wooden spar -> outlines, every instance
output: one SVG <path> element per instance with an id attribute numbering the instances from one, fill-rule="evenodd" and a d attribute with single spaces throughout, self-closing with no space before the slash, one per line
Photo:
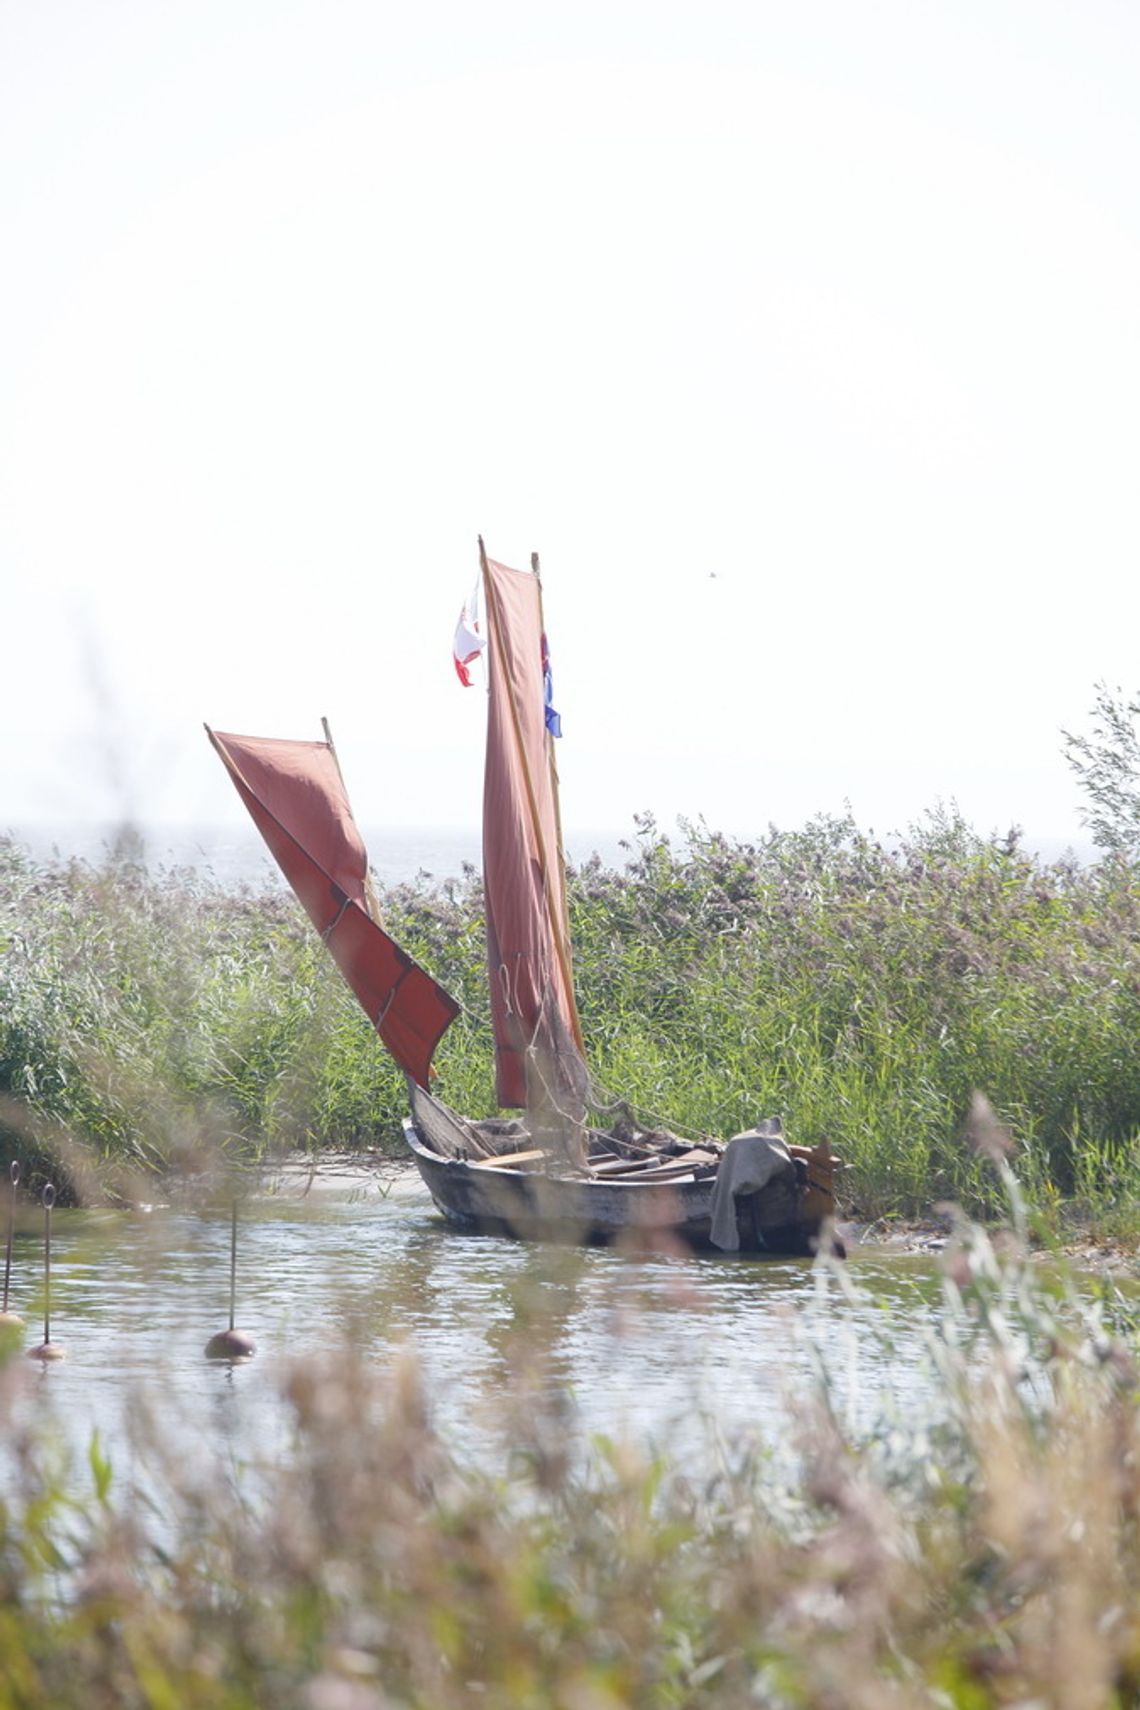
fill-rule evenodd
<path id="1" fill-rule="evenodd" d="M 368 912 L 376 925 L 383 927 L 382 915 L 372 878 L 371 868 L 366 853 L 363 889 Z M 349 801 L 347 788 L 328 720 L 322 714 L 321 723 L 327 745 L 336 766 L 339 779 L 344 790 L 346 802 Z"/>
<path id="2" fill-rule="evenodd" d="M 548 727 L 545 731 L 545 745 L 550 775 L 555 818 L 557 845 L 556 855 L 558 860 L 561 879 L 561 895 L 565 908 L 566 888 L 566 860 L 560 801 L 560 786 L 553 737 Z M 565 967 L 574 1036 L 580 1050 L 584 1050 L 574 988 L 572 969 L 572 948 L 569 938 L 568 922 L 564 917 L 562 925 L 562 937 L 565 944 Z M 532 550 L 531 567 L 538 587 L 539 603 L 540 633 L 545 641 L 545 627 L 539 554 Z"/>
<path id="3" fill-rule="evenodd" d="M 543 879 L 543 893 L 556 951 L 568 998 L 573 1035 L 579 1050 L 583 1048 L 567 945 L 565 939 L 565 923 L 558 920 L 550 881 L 550 862 L 539 814 L 536 792 L 522 737 L 519 711 L 508 680 L 507 695 L 517 748 L 521 761 L 531 819 L 537 843 Z M 499 638 L 498 645 L 502 656 L 502 622 L 488 570 L 484 542 L 481 534 L 478 539 L 484 590 L 486 595 L 489 626 L 494 628 Z"/>
<path id="4" fill-rule="evenodd" d="M 345 783 L 343 772 L 332 736 L 328 718 L 322 715 L 321 724 L 326 743 L 333 758 L 343 788 Z M 347 789 L 344 790 L 347 798 Z"/>

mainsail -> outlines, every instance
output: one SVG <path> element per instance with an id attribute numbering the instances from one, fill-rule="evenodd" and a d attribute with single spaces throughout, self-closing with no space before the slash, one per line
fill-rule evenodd
<path id="1" fill-rule="evenodd" d="M 428 1087 L 431 1057 L 440 1038 L 460 1010 L 458 1004 L 390 938 L 371 914 L 367 855 L 353 816 L 331 742 L 307 742 L 245 736 L 215 731 L 206 726 L 208 734 L 269 849 L 379 1035 L 400 1067 L 421 1086 Z"/>
<path id="2" fill-rule="evenodd" d="M 488 638 L 489 704 L 484 793 L 483 855 L 492 1019 L 496 1045 L 496 1089 L 499 1105 L 517 1107 L 535 1103 L 534 1076 L 540 1077 L 545 1096 L 577 1115 L 584 1101 L 586 1076 L 572 982 L 564 870 L 552 745 L 545 718 L 541 586 L 537 573 L 518 571 L 487 558 L 480 540 Z"/>

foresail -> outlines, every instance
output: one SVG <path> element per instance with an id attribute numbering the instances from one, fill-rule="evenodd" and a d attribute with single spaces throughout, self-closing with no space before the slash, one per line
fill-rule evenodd
<path id="1" fill-rule="evenodd" d="M 554 1097 L 580 1103 L 585 1081 L 580 1030 L 573 991 L 558 806 L 545 709 L 541 588 L 536 574 L 516 570 L 483 557 L 489 664 L 489 706 L 484 797 L 484 878 L 492 1018 L 496 1044 L 496 1090 L 500 1106 L 522 1106 L 528 1104 L 528 1073 L 542 1075 Z"/>
<path id="2" fill-rule="evenodd" d="M 214 731 L 206 729 L 260 833 L 340 970 L 398 1065 L 421 1086 L 428 1087 L 431 1057 L 439 1040 L 459 1011 L 459 1005 L 389 937 L 369 911 L 367 854 L 353 817 L 331 743 L 249 737 Z"/>

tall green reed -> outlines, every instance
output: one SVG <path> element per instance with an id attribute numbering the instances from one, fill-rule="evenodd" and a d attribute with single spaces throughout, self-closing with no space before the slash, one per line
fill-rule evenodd
<path id="1" fill-rule="evenodd" d="M 742 843 L 690 825 L 676 841 L 642 820 L 623 872 L 588 863 L 570 875 L 575 971 L 591 1066 L 601 1091 L 675 1127 L 725 1135 L 779 1113 L 796 1141 L 828 1139 L 847 1161 L 846 1202 L 864 1215 L 912 1214 L 945 1197 L 984 1209 L 994 1189 L 959 1139 L 973 1090 L 984 1089 L 1016 1135 L 1020 1169 L 1041 1205 L 1076 1204 L 1126 1228 L 1136 1194 L 1140 1116 L 1140 896 L 1131 867 L 1116 858 L 1094 868 L 1036 861 L 1011 838 L 980 838 L 954 814 L 935 813 L 890 847 L 835 817 Z M 9 1095 L 8 1132 L 35 1130 L 45 1151 L 73 1136 L 104 1159 L 141 1168 L 213 1152 L 397 1144 L 404 1088 L 298 908 L 280 889 L 226 893 L 194 873 L 148 874 L 135 863 L 39 865 L 11 844 L 0 847 L 0 1089 Z M 383 901 L 390 929 L 465 1005 L 438 1053 L 439 1091 L 457 1107 L 486 1114 L 493 1103 L 479 880 L 470 870 L 461 880 L 398 886 Z"/>

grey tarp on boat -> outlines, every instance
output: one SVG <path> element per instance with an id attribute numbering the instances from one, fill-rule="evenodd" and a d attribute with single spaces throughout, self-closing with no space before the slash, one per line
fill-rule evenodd
<path id="1" fill-rule="evenodd" d="M 778 1121 L 771 1121 L 733 1137 L 727 1144 L 718 1169 L 710 1209 L 710 1241 L 722 1251 L 739 1251 L 740 1239 L 736 1215 L 736 1197 L 762 1191 L 782 1170 L 794 1171 L 794 1164 Z"/>

